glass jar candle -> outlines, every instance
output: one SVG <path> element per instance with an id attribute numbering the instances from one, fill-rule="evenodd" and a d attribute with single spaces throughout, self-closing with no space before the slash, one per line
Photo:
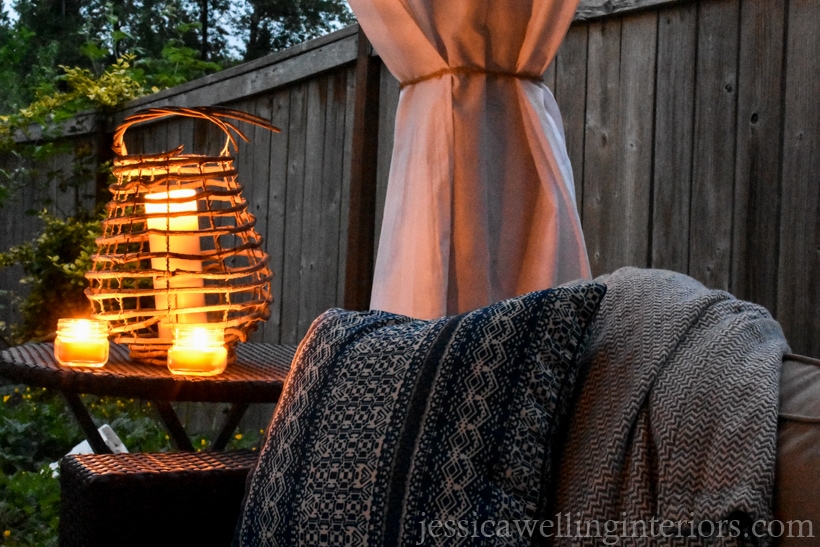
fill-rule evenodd
<path id="1" fill-rule="evenodd" d="M 57 334 L 54 344 L 54 352 L 56 358 L 60 365 L 97 368 L 104 366 L 109 357 L 108 324 L 104 321 L 85 319 L 62 318 L 58 320 Z"/>
<path id="2" fill-rule="evenodd" d="M 172 347 L 168 351 L 167 365 L 170 372 L 177 375 L 198 376 L 211 376 L 219 374 L 225 370 L 227 363 L 227 350 L 224 345 L 224 330 L 221 325 L 185 323 L 174 326 Z"/>

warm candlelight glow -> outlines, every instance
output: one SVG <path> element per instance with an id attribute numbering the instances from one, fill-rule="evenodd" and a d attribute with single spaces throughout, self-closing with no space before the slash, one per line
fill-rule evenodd
<path id="1" fill-rule="evenodd" d="M 170 235 L 174 232 L 193 232 L 199 229 L 196 198 L 196 191 L 192 189 L 179 189 L 166 192 L 152 193 L 145 196 L 145 210 L 147 214 L 158 215 L 169 215 L 147 219 L 147 229 L 156 230 L 167 234 L 149 234 L 149 248 L 152 253 L 170 253 L 195 256 L 201 254 L 200 239 L 196 234 Z M 155 309 L 180 310 L 204 306 L 205 302 L 204 294 L 197 292 L 187 294 L 176 294 L 170 303 L 166 294 L 155 295 Z M 170 257 L 151 258 L 152 268 L 172 273 L 177 270 L 194 271 L 202 271 L 201 260 Z M 154 279 L 154 289 L 203 287 L 204 283 L 201 278 L 178 274 L 168 278 L 158 277 Z M 204 312 L 174 313 L 173 320 L 180 323 L 202 323 L 208 319 Z M 171 216 L 171 213 L 183 213 L 185 212 L 195 213 L 190 215 Z"/>
<path id="2" fill-rule="evenodd" d="M 109 353 L 107 322 L 84 319 L 58 319 L 57 336 L 54 343 L 55 356 L 60 364 L 66 366 L 76 366 L 97 368 L 103 366 L 108 361 Z"/>
<path id="3" fill-rule="evenodd" d="M 224 331 L 221 325 L 195 324 L 177 324 L 174 329 L 174 339 L 172 347 L 168 350 L 168 368 L 175 375 L 210 376 L 222 373 L 227 366 L 227 351 L 224 345 Z"/>

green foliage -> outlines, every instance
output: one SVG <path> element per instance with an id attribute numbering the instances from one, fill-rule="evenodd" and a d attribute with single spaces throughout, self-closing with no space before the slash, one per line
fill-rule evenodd
<path id="1" fill-rule="evenodd" d="M 42 211 L 40 217 L 44 224 L 43 232 L 33 241 L 16 246 L 0 255 L 0 268 L 19 264 L 25 273 L 20 282 L 27 285 L 28 291 L 25 297 L 15 297 L 23 320 L 12 327 L 11 332 L 4 335 L 7 343 L 11 345 L 30 340 L 45 339 L 56 330 L 57 318 L 87 316 L 90 311 L 90 306 L 84 292 L 87 283 L 83 274 L 91 269 L 93 255 L 96 251 L 95 238 L 100 234 L 100 220 L 89 216 L 76 218 L 60 219 Z"/>
<path id="2" fill-rule="evenodd" d="M 74 205 L 81 203 L 84 196 L 78 194 L 81 188 L 88 186 L 89 180 L 96 180 L 97 171 L 103 166 L 97 166 L 93 151 L 87 146 L 75 147 L 68 141 L 60 141 L 64 123 L 83 112 L 110 112 L 128 101 L 158 89 L 146 89 L 144 72 L 133 67 L 134 56 L 123 56 L 97 76 L 87 69 L 61 66 L 63 73 L 50 84 L 42 84 L 36 93 L 36 99 L 28 105 L 8 115 L 0 116 L 0 151 L 17 156 L 20 164 L 29 164 L 42 168 L 52 159 L 62 154 L 74 154 L 70 173 L 57 170 L 47 172 L 45 177 L 37 177 L 38 169 L 26 168 L 0 171 L 0 208 L 10 201 L 21 187 L 30 185 L 32 180 L 38 180 L 41 207 L 50 206 L 48 193 L 41 191 L 54 185 L 62 192 L 74 192 Z M 31 134 L 32 130 L 37 130 L 37 138 L 21 144 L 15 142 L 19 135 Z"/>
<path id="3" fill-rule="evenodd" d="M 5 13 L 0 18 L 0 78 L 3 82 L 3 87 L 0 91 L 0 113 L 6 113 L 14 111 L 21 105 L 31 102 L 37 89 L 45 82 L 51 81 L 56 74 L 55 65 L 56 48 L 52 46 L 36 48 L 33 43 L 35 34 L 24 27 L 13 29 Z M 20 74 L 22 66 L 29 68 L 26 78 L 22 78 Z"/>
<path id="4" fill-rule="evenodd" d="M 243 60 L 250 60 L 322 35 L 352 23 L 355 19 L 345 0 L 120 0 L 17 0 L 13 3 L 19 17 L 13 22 L 6 14 L 0 14 L 0 77 L 5 84 L 0 90 L 0 114 L 10 114 L 56 91 L 65 91 L 70 84 L 57 67 L 69 67 L 90 72 L 96 79 L 121 59 L 130 63 L 133 70 L 129 75 L 146 89 L 169 87 L 214 72 Z"/>
<path id="5" fill-rule="evenodd" d="M 0 91 L 0 113 L 10 113 L 35 100 L 36 93 L 54 85 L 54 80 L 59 74 L 58 65 L 74 65 L 82 62 L 82 57 L 77 48 L 83 39 L 79 31 L 80 19 L 75 9 L 76 2 L 57 0 L 16 0 L 13 4 L 18 17 L 13 22 L 5 13 L 0 19 L 0 73 L 4 84 Z"/>
<path id="6" fill-rule="evenodd" d="M 36 471 L 22 471 L 13 475 L 0 475 L 0 527 L 3 531 L 3 539 L 0 539 L 0 544 L 11 546 L 38 546 L 45 547 L 58 545 L 57 530 L 59 519 L 59 507 L 60 491 L 58 479 L 54 478 L 49 467 L 45 465 Z"/>
<path id="7" fill-rule="evenodd" d="M 118 59 L 102 73 L 99 77 L 95 77 L 90 70 L 72 67 L 61 66 L 65 73 L 62 78 L 67 84 L 72 93 L 66 95 L 80 101 L 86 101 L 85 105 L 81 103 L 74 106 L 75 113 L 87 107 L 94 107 L 108 111 L 115 108 L 128 101 L 145 94 L 145 90 L 139 80 L 135 78 L 131 68 L 131 62 L 136 57 L 132 55 L 125 55 Z"/>
<path id="8" fill-rule="evenodd" d="M 58 81 L 61 74 L 58 67 L 70 67 L 91 72 L 97 78 L 120 59 L 137 58 L 150 62 L 168 60 L 169 56 L 183 59 L 172 69 L 182 82 L 219 69 L 229 58 L 222 54 L 205 57 L 202 52 L 200 39 L 201 25 L 197 20 L 194 6 L 186 0 L 124 0 L 116 2 L 104 0 L 18 0 L 13 4 L 18 16 L 14 22 L 5 14 L 0 15 L 0 74 L 7 85 L 0 89 L 0 113 L 9 114 L 57 90 L 64 91 L 67 83 Z M 212 51 L 222 52 L 224 48 L 224 30 L 214 23 L 217 28 L 209 34 Z M 150 89 L 154 84 L 149 81 L 141 82 Z M 163 52 L 170 45 L 178 51 Z M 154 75 L 149 72 L 148 80 Z"/>
<path id="9" fill-rule="evenodd" d="M 0 90 L 0 112 L 6 115 L 0 128 L 7 143 L 10 134 L 33 123 L 43 126 L 60 123 L 85 110 L 109 111 L 136 97 L 184 82 L 221 69 L 221 64 L 201 59 L 197 35 L 199 26 L 183 8 L 181 0 L 106 2 L 98 0 L 68 1 L 57 7 L 53 0 L 19 0 L 16 5 L 19 15 L 17 22 L 11 22 L 6 15 L 0 16 L 0 75 L 9 85 Z M 73 14 L 66 26 L 54 26 L 54 14 L 63 11 Z M 80 16 L 78 27 L 73 13 Z"/>
<path id="10" fill-rule="evenodd" d="M 30 42 L 31 48 L 24 52 L 24 61 L 32 67 L 37 58 L 37 50 L 44 48 L 49 48 L 53 49 L 55 64 L 76 65 L 83 61 L 79 48 L 84 39 L 82 34 L 83 18 L 81 11 L 83 0 L 16 0 L 13 5 L 18 15 L 16 23 L 18 27 L 28 29 L 33 35 Z"/>
<path id="11" fill-rule="evenodd" d="M 201 76 L 221 70 L 221 66 L 217 63 L 200 60 L 195 49 L 186 46 L 178 41 L 171 41 L 162 48 L 160 59 L 152 58 L 142 60 L 137 63 L 139 74 L 152 89 L 163 89 L 176 86 Z"/>
<path id="12" fill-rule="evenodd" d="M 223 62 L 231 62 L 224 56 L 205 57 L 200 49 L 198 33 L 202 24 L 193 21 L 181 0 L 127 0 L 122 2 L 90 3 L 89 12 L 91 16 L 88 23 L 87 40 L 83 47 L 84 52 L 100 70 L 100 63 L 112 63 L 117 57 L 126 55 L 136 60 L 131 76 L 147 89 L 165 89 L 220 70 Z"/>
<path id="13" fill-rule="evenodd" d="M 4 535 L 0 544 L 12 546 L 38 546 L 56 545 L 60 495 L 59 482 L 49 467 L 52 462 L 56 462 L 84 437 L 67 409 L 62 397 L 51 390 L 21 386 L 0 385 L 0 521 L 0 530 Z M 85 395 L 81 398 L 98 426 L 108 422 L 131 452 L 150 452 L 167 451 L 171 449 L 169 437 L 161 427 L 151 403 L 130 399 Z M 244 431 L 236 434 L 228 448 L 232 450 L 243 448 L 257 449 L 262 440 L 262 431 Z M 194 432 L 192 441 L 196 447 L 207 448 L 211 443 L 211 432 Z"/>
<path id="14" fill-rule="evenodd" d="M 6 477 L 23 471 L 31 473 L 35 472 L 43 465 L 57 460 L 73 446 L 82 440 L 81 433 L 70 415 L 66 411 L 63 401 L 52 392 L 44 389 L 33 389 L 21 386 L 1 386 L 0 390 L 3 402 L 0 418 L 0 470 Z"/>
<path id="15" fill-rule="evenodd" d="M 90 14 L 84 28 L 85 41 L 76 46 L 85 62 L 74 66 L 59 64 L 60 73 L 39 68 L 54 66 L 60 58 L 56 40 L 38 48 L 44 58 L 31 61 L 31 49 L 40 43 L 37 35 L 19 21 L 36 21 L 22 15 L 27 9 L 39 13 L 44 2 L 27 1 L 16 27 L 0 16 L 0 76 L 11 83 L 8 91 L 0 89 L 0 126 L 0 152 L 10 152 L 40 164 L 65 152 L 66 143 L 58 144 L 65 123 L 81 113 L 107 113 L 140 96 L 174 86 L 221 69 L 219 64 L 201 59 L 199 52 L 192 46 L 198 24 L 186 21 L 173 6 L 165 5 L 158 27 L 166 38 L 162 43 L 146 38 L 134 38 L 133 30 L 141 30 L 145 36 L 155 36 L 144 27 L 150 20 L 135 18 L 139 10 L 128 12 L 122 3 L 85 2 L 81 12 Z M 0 207 L 12 199 L 16 191 L 34 178 L 30 169 L 0 171 Z M 60 190 L 78 188 L 87 183 L 89 178 L 53 173 L 43 182 L 46 186 L 56 178 Z M 28 144 L 15 143 L 25 134 L 30 138 Z M 78 156 L 75 166 L 83 164 Z"/>
<path id="16" fill-rule="evenodd" d="M 36 240 L 20 245 L 0 254 L 0 267 L 19 265 L 23 270 L 22 283 L 27 285 L 26 297 L 11 295 L 13 304 L 18 305 L 23 320 L 10 328 L 0 324 L 0 335 L 8 345 L 45 337 L 54 330 L 57 318 L 88 314 L 89 306 L 83 292 L 86 285 L 83 275 L 91 266 L 91 256 L 95 250 L 94 239 L 99 233 L 99 221 L 81 207 L 88 197 L 81 194 L 91 181 L 99 181 L 98 170 L 107 166 L 97 166 L 94 151 L 87 145 L 78 147 L 60 139 L 63 123 L 84 111 L 109 112 L 126 102 L 147 93 L 145 68 L 135 68 L 133 55 L 124 55 L 97 75 L 87 68 L 61 66 L 63 74 L 50 82 L 41 82 L 32 103 L 7 116 L 0 116 L 0 149 L 17 157 L 21 168 L 0 171 L 0 207 L 14 198 L 15 193 L 24 186 L 34 187 L 41 207 L 53 207 L 48 189 L 55 188 L 63 194 L 73 193 L 73 203 L 64 214 L 75 215 L 65 220 L 58 219 L 55 213 L 40 213 L 45 229 Z M 196 61 L 194 51 L 175 48 L 172 43 L 167 48 L 165 65 L 148 67 L 154 73 L 153 79 L 163 85 L 177 84 L 190 75 L 191 71 L 219 68 Z M 47 168 L 52 159 L 61 155 L 74 155 L 70 170 Z M 18 145 L 14 138 L 33 129 L 39 129 L 38 139 Z M 86 55 L 98 56 L 102 50 L 87 42 Z M 23 32 L 18 35 L 23 42 L 32 37 L 32 33 Z M 13 47 L 5 53 L 13 57 Z"/>
<path id="17" fill-rule="evenodd" d="M 0 409 L 0 527 L 7 536 L 2 544 L 9 545 L 56 545 L 56 532 L 59 508 L 59 483 L 48 466 L 50 462 L 56 461 L 82 439 L 79 429 L 73 421 L 60 397 L 45 389 L 33 389 L 20 386 L 1 386 L 2 402 Z"/>
<path id="18" fill-rule="evenodd" d="M 122 0 L 115 2 L 100 0 L 84 0 L 86 17 L 85 31 L 88 42 L 99 43 L 102 51 L 114 57 L 100 56 L 101 61 L 107 62 L 124 53 L 132 53 L 143 59 L 160 59 L 163 48 L 170 43 L 195 51 L 198 58 L 204 61 L 213 61 L 221 64 L 228 61 L 229 57 L 223 54 L 226 30 L 219 19 L 221 14 L 230 7 L 225 0 L 208 0 L 204 23 L 201 14 L 202 2 L 186 0 Z M 207 33 L 207 47 L 203 48 L 203 33 Z"/>
<path id="19" fill-rule="evenodd" d="M 0 142 L 5 150 L 10 150 L 15 146 L 14 137 L 18 131 L 27 132 L 32 125 L 37 125 L 46 138 L 58 138 L 60 134 L 60 124 L 74 117 L 79 113 L 90 110 L 110 111 L 128 101 L 146 94 L 146 90 L 132 68 L 133 56 L 123 56 L 98 76 L 94 76 L 88 69 L 60 66 L 64 73 L 55 80 L 65 85 L 66 90 L 62 91 L 53 86 L 43 86 L 37 93 L 36 99 L 30 104 L 7 116 L 0 116 Z"/>

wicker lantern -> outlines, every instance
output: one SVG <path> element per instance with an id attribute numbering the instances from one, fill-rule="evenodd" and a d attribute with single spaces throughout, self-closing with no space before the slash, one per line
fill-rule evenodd
<path id="1" fill-rule="evenodd" d="M 125 119 L 114 135 L 113 149 L 117 155 L 112 169 L 117 180 L 110 187 L 113 197 L 109 204 L 92 270 L 85 275 L 91 284 L 86 293 L 91 302 L 94 317 L 108 322 L 115 341 L 128 344 L 132 359 L 157 364 L 165 364 L 174 325 L 182 323 L 222 324 L 230 363 L 236 343 L 247 340 L 247 334 L 269 316 L 271 272 L 267 265 L 268 256 L 261 247 L 261 238 L 254 228 L 255 220 L 242 196 L 229 146 L 236 150 L 236 138 L 249 139 L 230 122 L 235 120 L 278 131 L 265 120 L 239 111 L 219 108 L 161 108 L 142 111 Z M 217 125 L 227 136 L 225 146 L 218 156 L 183 154 L 183 147 L 155 155 L 128 155 L 123 137 L 130 126 L 169 116 L 183 116 L 207 120 Z"/>

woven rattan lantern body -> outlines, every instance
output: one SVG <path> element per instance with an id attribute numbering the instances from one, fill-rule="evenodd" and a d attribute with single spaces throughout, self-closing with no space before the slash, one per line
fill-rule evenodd
<path id="1" fill-rule="evenodd" d="M 268 257 L 261 245 L 261 238 L 254 228 L 255 221 L 242 194 L 228 146 L 236 147 L 236 136 L 248 140 L 230 121 L 236 120 L 278 131 L 265 120 L 234 110 L 214 108 L 165 108 L 147 110 L 128 117 L 115 133 L 113 148 L 117 155 L 112 169 L 117 181 L 109 187 L 112 194 L 92 270 L 85 275 L 91 284 L 86 293 L 92 304 L 94 318 L 107 320 L 115 340 L 129 345 L 132 359 L 165 365 L 174 325 L 178 323 L 215 323 L 224 325 L 226 343 L 231 357 L 236 343 L 247 339 L 248 333 L 269 316 L 271 272 L 267 265 Z M 183 147 L 156 155 L 128 155 L 123 138 L 128 126 L 168 116 L 183 116 L 209 120 L 226 133 L 226 144 L 218 156 L 183 154 Z"/>

